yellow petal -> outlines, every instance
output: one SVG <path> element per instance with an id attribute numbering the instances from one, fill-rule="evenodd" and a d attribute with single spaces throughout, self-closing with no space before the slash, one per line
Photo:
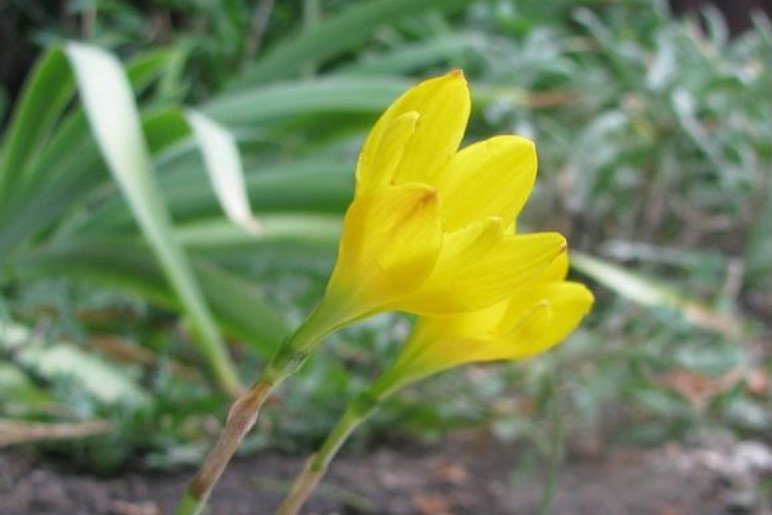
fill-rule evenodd
<path id="1" fill-rule="evenodd" d="M 582 284 L 571 282 L 557 282 L 542 286 L 534 293 L 534 297 L 541 297 L 535 305 L 541 306 L 545 304 L 549 305 L 549 316 L 545 316 L 543 310 L 532 310 L 523 319 L 505 338 L 514 343 L 506 359 L 520 359 L 542 353 L 559 343 L 574 330 L 589 311 L 594 301 L 592 293 Z"/>
<path id="2" fill-rule="evenodd" d="M 421 182 L 432 184 L 438 171 L 457 150 L 463 135 L 470 113 L 470 97 L 465 78 L 460 70 L 455 70 L 445 75 L 424 81 L 409 90 L 397 99 L 384 113 L 372 129 L 363 147 L 357 169 L 357 183 L 360 188 L 367 189 L 373 184 Z M 378 166 L 380 149 L 386 136 L 395 120 L 401 116 L 411 112 L 419 113 L 414 133 L 405 144 L 404 154 L 394 176 L 386 178 L 382 177 L 384 170 Z"/>
<path id="3" fill-rule="evenodd" d="M 591 292 L 579 283 L 559 282 L 541 286 L 520 296 L 504 310 L 501 304 L 478 312 L 446 317 L 421 317 L 411 338 L 405 346 L 394 364 L 378 382 L 378 388 L 384 392 L 390 392 L 409 382 L 467 363 L 518 359 L 526 358 L 544 352 L 561 341 L 576 328 L 591 307 L 594 299 Z M 500 332 L 502 317 L 515 317 L 515 325 L 506 333 Z"/>
<path id="4" fill-rule="evenodd" d="M 349 208 L 344 219 L 337 261 L 330 280 L 327 297 L 333 302 L 341 303 L 350 317 L 358 317 L 418 288 L 430 274 L 435 265 L 442 243 L 442 233 L 436 191 L 427 185 L 408 184 L 377 189 L 356 198 Z"/>
<path id="5" fill-rule="evenodd" d="M 356 174 L 356 191 L 358 195 L 379 187 L 385 186 L 390 184 L 401 161 L 408 142 L 414 133 L 419 116 L 417 111 L 409 111 L 389 119 L 384 123 L 385 127 L 379 137 L 373 140 L 369 138 L 359 158 Z M 374 128 L 373 133 L 377 132 Z"/>
<path id="6" fill-rule="evenodd" d="M 413 294 L 397 303 L 396 308 L 424 315 L 445 315 L 482 309 L 493 305 L 511 296 L 519 287 L 538 274 L 566 248 L 565 238 L 557 233 L 537 233 L 525 235 L 507 235 L 492 244 L 491 230 L 481 232 L 476 238 L 464 229 L 446 235 L 444 245 L 435 269 L 422 287 Z"/>
<path id="7" fill-rule="evenodd" d="M 437 186 L 442 195 L 442 217 L 446 229 L 451 231 L 468 224 L 494 216 L 501 219 L 506 226 L 511 225 L 525 204 L 532 190 L 536 176 L 537 158 L 534 144 L 529 140 L 516 136 L 499 136 L 466 147 L 452 158 L 438 176 Z"/>
<path id="8" fill-rule="evenodd" d="M 402 374 L 410 376 L 412 380 L 465 364 L 515 359 L 527 356 L 519 354 L 525 348 L 536 349 L 530 342 L 536 342 L 541 330 L 548 330 L 554 318 L 552 307 L 547 301 L 541 301 L 530 307 L 528 314 L 521 321 L 520 330 L 515 339 L 498 334 L 484 333 L 477 337 L 448 334 L 443 338 L 438 338 L 430 341 L 426 344 L 413 349 L 412 354 L 407 356 L 401 367 L 405 369 Z M 427 320 L 428 324 L 439 325 L 442 320 L 435 318 Z M 529 338 L 527 344 L 521 338 Z M 546 350 L 546 346 L 539 349 Z"/>
<path id="9" fill-rule="evenodd" d="M 442 274 L 455 267 L 481 259 L 504 241 L 505 234 L 501 222 L 498 218 L 489 218 L 486 220 L 469 225 L 456 231 L 445 233 L 442 252 L 435 272 Z"/>
<path id="10" fill-rule="evenodd" d="M 569 263 L 569 259 L 567 250 L 557 256 L 542 272 L 536 279 L 536 282 L 556 282 L 565 280 L 568 273 Z"/>
<path id="11" fill-rule="evenodd" d="M 469 358 L 478 350 L 493 343 L 483 338 L 453 338 L 442 340 L 432 340 L 426 341 L 413 337 L 409 341 L 398 356 L 397 360 L 376 382 L 374 386 L 374 392 L 377 397 L 383 397 L 409 383 L 474 360 Z M 433 323 L 442 323 L 437 319 L 431 319 Z M 430 319 L 421 319 L 418 324 L 424 322 Z"/>

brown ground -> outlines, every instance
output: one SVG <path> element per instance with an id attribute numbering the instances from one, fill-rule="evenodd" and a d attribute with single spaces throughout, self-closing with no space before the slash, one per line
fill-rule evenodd
<path id="1" fill-rule="evenodd" d="M 363 456 L 344 456 L 336 462 L 321 492 L 316 495 L 304 513 L 311 514 L 532 514 L 537 513 L 542 490 L 538 478 L 516 480 L 519 450 L 475 438 L 456 436 L 437 447 L 406 451 L 382 448 Z M 613 450 L 579 458 L 575 452 L 563 470 L 552 513 L 563 515 L 602 515 L 631 514 L 674 515 L 746 513 L 769 515 L 769 505 L 758 498 L 761 481 L 772 472 L 772 454 L 767 447 L 732 443 L 723 447 L 688 449 L 675 445 L 653 450 Z M 170 512 L 190 473 L 151 476 L 129 473 L 109 480 L 71 474 L 17 452 L 0 453 L 0 514 L 69 514 L 155 515 Z M 272 513 L 288 485 L 289 480 L 300 466 L 300 459 L 264 454 L 233 462 L 214 494 L 209 513 L 234 515 Z M 751 503 L 756 506 L 744 510 L 741 505 Z"/>

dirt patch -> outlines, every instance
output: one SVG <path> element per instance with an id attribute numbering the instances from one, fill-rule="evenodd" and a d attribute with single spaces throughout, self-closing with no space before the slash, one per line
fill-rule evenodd
<path id="1" fill-rule="evenodd" d="M 361 456 L 346 455 L 336 462 L 321 491 L 312 499 L 304 514 L 323 514 L 529 514 L 538 513 L 542 490 L 540 477 L 515 479 L 522 450 L 479 439 L 455 436 L 437 447 L 406 450 L 382 448 Z M 772 451 L 760 444 L 735 444 L 724 449 L 689 449 L 674 445 L 652 450 L 616 449 L 591 458 L 573 457 L 563 469 L 552 512 L 559 515 L 636 514 L 671 515 L 745 513 L 766 513 L 763 502 L 756 499 L 742 507 L 772 469 Z M 154 515 L 171 512 L 175 501 L 190 476 L 190 472 L 162 475 L 129 473 L 109 479 L 69 473 L 16 452 L 0 454 L 0 514 L 132 515 Z M 303 460 L 271 454 L 264 454 L 234 461 L 213 495 L 210 513 L 235 515 L 270 513 L 277 506 Z"/>

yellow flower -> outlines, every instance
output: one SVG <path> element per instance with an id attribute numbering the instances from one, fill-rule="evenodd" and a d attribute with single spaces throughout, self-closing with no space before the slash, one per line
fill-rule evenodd
<path id="1" fill-rule="evenodd" d="M 392 366 L 378 381 L 374 389 L 381 397 L 408 383 L 459 365 L 475 362 L 522 359 L 542 353 L 556 345 L 575 329 L 590 309 L 594 300 L 592 293 L 582 284 L 564 281 L 569 263 L 564 253 L 539 277 L 506 301 L 480 311 L 444 317 L 421 317 L 411 337 Z"/>
<path id="2" fill-rule="evenodd" d="M 316 322 L 333 329 L 380 311 L 397 310 L 424 315 L 444 315 L 482 309 L 502 301 L 556 258 L 566 247 L 565 239 L 558 233 L 513 234 L 514 221 L 531 192 L 535 178 L 537 161 L 533 142 L 517 136 L 499 136 L 458 150 L 470 113 L 470 94 L 463 74 L 459 70 L 423 82 L 404 93 L 384 112 L 366 139 L 357 165 L 355 197 L 345 216 L 337 261 L 324 299 L 315 313 Z"/>

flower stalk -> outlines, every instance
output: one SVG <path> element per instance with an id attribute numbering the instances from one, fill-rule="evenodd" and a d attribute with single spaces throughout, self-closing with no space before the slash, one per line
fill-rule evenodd
<path id="1" fill-rule="evenodd" d="M 350 404 L 348 408 L 323 443 L 319 450 L 308 459 L 303 470 L 297 477 L 289 493 L 276 512 L 276 515 L 296 515 L 304 504 L 316 489 L 319 483 L 326 473 L 332 460 L 353 431 L 357 429 L 369 416 L 375 409 L 381 400 L 373 396 L 371 390 L 362 394 Z"/>
<path id="2" fill-rule="evenodd" d="M 235 401 L 230 410 L 224 427 L 214 447 L 209 453 L 188 487 L 177 508 L 176 515 L 194 515 L 200 513 L 206 503 L 208 496 L 219 479 L 228 463 L 239 447 L 243 439 L 255 424 L 261 408 L 273 389 L 274 383 L 264 380 L 260 380 L 254 384 L 250 390 Z"/>
<path id="3" fill-rule="evenodd" d="M 266 367 L 261 376 L 246 393 L 237 398 L 230 409 L 224 426 L 216 443 L 207 455 L 199 469 L 189 484 L 175 511 L 175 515 L 197 515 L 201 513 L 214 487 L 245 437 L 254 426 L 264 404 L 276 387 L 300 368 L 305 361 L 311 348 L 335 329 L 324 306 L 320 305 L 298 329 L 282 345 Z"/>

